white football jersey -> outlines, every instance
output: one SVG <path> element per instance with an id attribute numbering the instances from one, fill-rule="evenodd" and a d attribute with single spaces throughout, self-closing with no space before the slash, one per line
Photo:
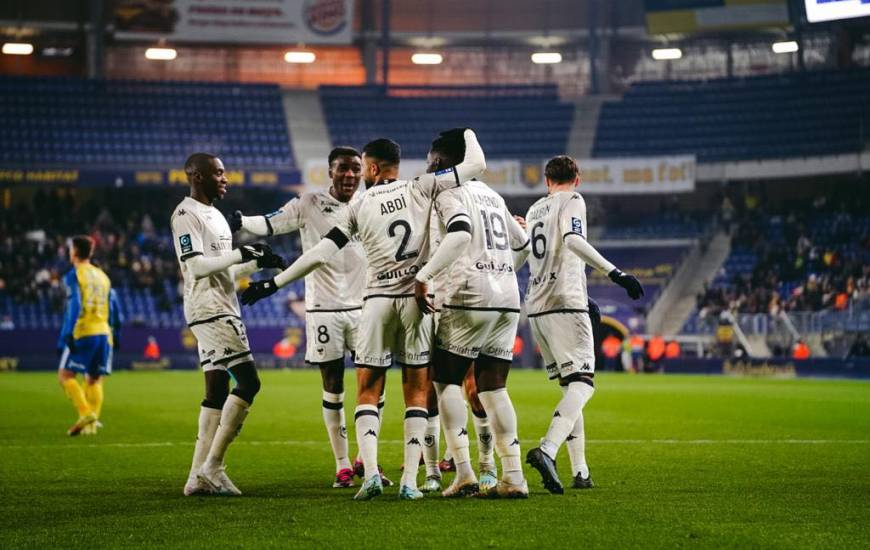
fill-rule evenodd
<path id="1" fill-rule="evenodd" d="M 366 258 L 359 239 L 355 237 L 327 263 L 305 277 L 305 301 L 307 311 L 320 311 L 356 309 L 361 307 L 365 280 Z M 272 228 L 275 235 L 300 230 L 303 253 L 313 247 L 335 226 L 342 220 L 343 212 L 349 207 L 349 203 L 344 203 L 336 199 L 326 191 L 306 192 L 288 202 L 279 210 L 265 216 Z"/>
<path id="2" fill-rule="evenodd" d="M 181 267 L 184 283 L 183 297 L 185 318 L 188 324 L 203 321 L 217 316 L 228 315 L 240 317 L 240 309 L 234 286 L 233 267 L 195 281 L 185 261 L 199 254 L 211 258 L 232 253 L 232 235 L 229 225 L 221 212 L 213 206 L 204 204 L 188 196 L 184 198 L 171 215 L 171 224 L 174 244 Z"/>
<path id="3" fill-rule="evenodd" d="M 563 238 L 572 232 L 586 239 L 587 229 L 585 201 L 578 192 L 558 192 L 542 198 L 531 206 L 526 216 L 527 228 L 531 250 L 528 258 L 530 273 L 526 296 L 528 315 L 532 315 L 561 310 L 588 310 L 585 264 L 579 257 L 564 246 Z"/>
<path id="4" fill-rule="evenodd" d="M 344 219 L 336 225 L 348 238 L 358 234 L 368 261 L 366 296 L 413 296 L 414 277 L 429 258 L 430 212 L 434 198 L 443 190 L 458 186 L 455 170 L 450 169 L 434 174 L 427 174 L 411 180 L 385 180 L 373 186 L 365 192 L 361 199 L 351 204 L 345 211 Z"/>
<path id="5" fill-rule="evenodd" d="M 439 226 L 444 230 L 450 222 L 445 212 L 454 212 L 462 208 L 468 212 L 472 229 L 472 241 L 464 254 L 440 275 L 441 285 L 438 290 L 443 290 L 443 306 L 467 309 L 505 309 L 519 312 L 520 302 L 512 250 L 522 250 L 529 243 L 526 233 L 509 212 L 502 197 L 483 182 L 472 179 L 461 187 L 442 192 L 434 202 L 440 221 Z M 455 200 L 459 205 L 449 204 Z"/>

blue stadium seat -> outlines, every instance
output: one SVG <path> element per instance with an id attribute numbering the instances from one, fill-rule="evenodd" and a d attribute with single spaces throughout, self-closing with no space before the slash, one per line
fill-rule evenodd
<path id="1" fill-rule="evenodd" d="M 859 123 L 870 114 L 870 70 L 858 69 L 854 71 L 798 73 L 731 79 L 721 79 L 704 82 L 690 81 L 649 82 L 635 84 L 620 101 L 606 103 L 601 109 L 593 153 L 596 157 L 611 157 L 695 153 L 701 162 L 821 155 L 859 151 L 869 131 Z"/>
<path id="2" fill-rule="evenodd" d="M 190 82 L 94 81 L 70 78 L 38 77 L 1 77 L 0 82 L 0 124 L 5 129 L 0 135 L 0 162 L 7 164 L 127 165 L 180 166 L 191 151 L 206 149 L 225 158 L 233 167 L 296 170 L 279 87 L 274 85 L 225 84 Z"/>

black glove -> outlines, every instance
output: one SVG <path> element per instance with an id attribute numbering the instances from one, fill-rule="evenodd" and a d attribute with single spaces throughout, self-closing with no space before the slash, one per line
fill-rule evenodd
<path id="1" fill-rule="evenodd" d="M 267 254 L 261 259 L 257 261 L 257 266 L 260 268 L 270 268 L 284 270 L 287 266 L 286 262 L 283 257 L 269 250 L 269 253 Z"/>
<path id="2" fill-rule="evenodd" d="M 592 323 L 593 327 L 601 323 L 601 312 L 599 306 L 593 299 L 589 298 L 588 301 L 588 311 L 590 319 Z"/>
<path id="3" fill-rule="evenodd" d="M 275 254 L 267 244 L 258 243 L 247 245 L 242 245 L 239 249 L 241 252 L 243 261 L 246 262 L 256 260 L 258 268 L 279 268 L 284 269 L 286 265 L 282 257 Z"/>
<path id="4" fill-rule="evenodd" d="M 242 212 L 237 210 L 231 215 L 227 218 L 228 223 L 232 232 L 234 233 L 238 231 L 242 228 Z"/>
<path id="5" fill-rule="evenodd" d="M 613 269 L 608 275 L 613 282 L 625 289 L 629 297 L 635 300 L 639 299 L 644 293 L 643 288 L 637 278 L 632 275 L 624 273 L 618 269 Z"/>
<path id="6" fill-rule="evenodd" d="M 252 282 L 242 294 L 241 301 L 243 305 L 253 305 L 258 301 L 269 296 L 277 292 L 278 288 L 273 278 L 268 280 L 262 281 Z"/>

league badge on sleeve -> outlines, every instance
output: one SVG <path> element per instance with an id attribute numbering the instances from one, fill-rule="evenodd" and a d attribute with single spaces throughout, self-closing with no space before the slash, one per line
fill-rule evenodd
<path id="1" fill-rule="evenodd" d="M 572 232 L 577 234 L 583 236 L 582 222 L 581 219 L 572 216 L 571 221 L 571 228 Z"/>
<path id="2" fill-rule="evenodd" d="M 189 233 L 179 236 L 179 240 L 181 248 L 181 253 L 183 254 L 187 253 L 192 252 L 192 241 Z"/>

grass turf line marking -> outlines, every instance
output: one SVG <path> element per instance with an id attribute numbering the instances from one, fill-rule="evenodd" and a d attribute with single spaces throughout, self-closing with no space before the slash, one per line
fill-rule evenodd
<path id="1" fill-rule="evenodd" d="M 616 444 L 639 445 L 649 444 L 656 445 L 709 445 L 724 444 L 728 445 L 737 444 L 785 444 L 808 445 L 870 444 L 870 440 L 804 439 L 697 439 L 691 440 L 669 439 L 599 439 L 597 440 L 587 440 L 587 444 L 597 445 L 606 444 Z M 72 449 L 77 448 L 130 448 L 191 447 L 192 443 L 188 441 L 168 442 L 113 443 L 95 443 L 84 445 L 56 444 L 28 445 L 0 445 L 0 449 L 35 449 L 58 448 Z M 291 446 L 324 445 L 324 440 L 283 440 L 251 441 L 237 440 L 232 445 L 269 446 Z M 380 440 L 379 444 L 396 445 L 404 445 L 404 440 Z M 534 439 L 520 440 L 523 445 L 539 443 Z"/>

